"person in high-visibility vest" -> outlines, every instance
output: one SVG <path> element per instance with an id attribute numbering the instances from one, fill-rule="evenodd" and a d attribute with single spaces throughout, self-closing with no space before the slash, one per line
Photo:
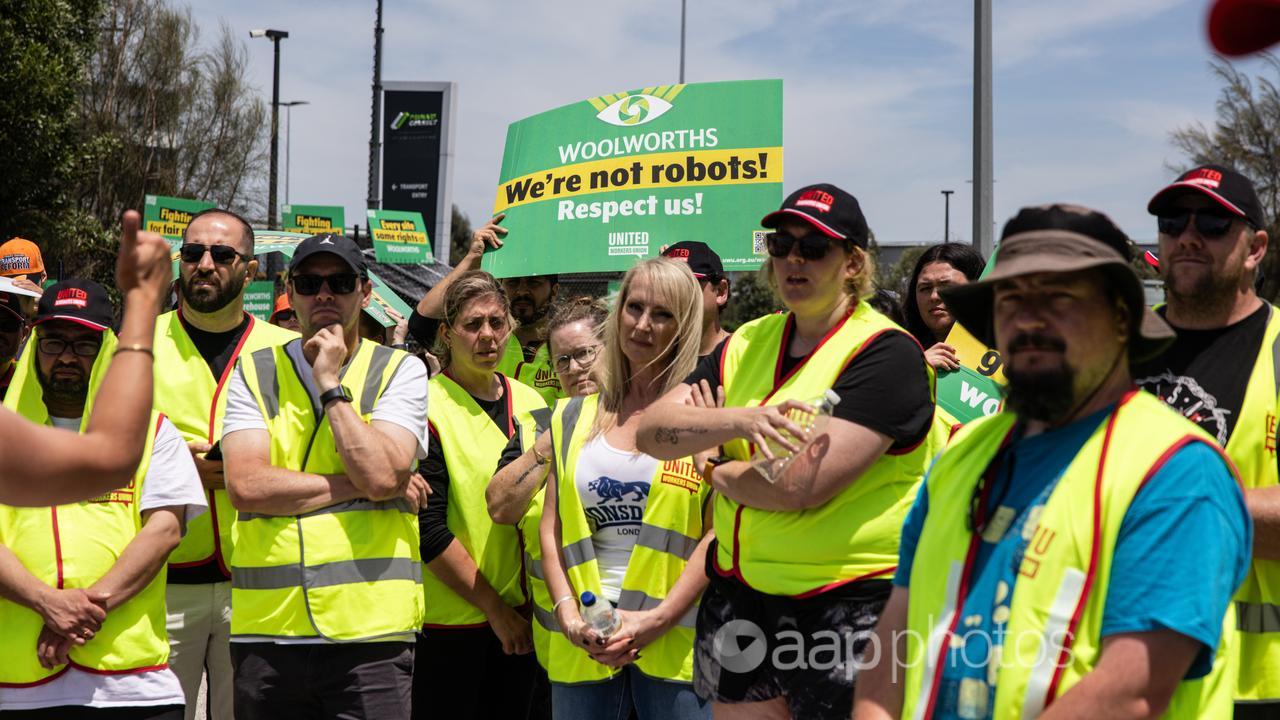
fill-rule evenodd
<path id="1" fill-rule="evenodd" d="M 235 717 L 245 719 L 298 716 L 408 719 L 411 713 L 415 636 L 424 614 L 417 516 L 428 492 L 424 481 L 410 471 L 415 458 L 426 454 L 426 366 L 406 353 L 358 338 L 359 314 L 373 294 L 363 255 L 352 239 L 325 233 L 300 242 L 289 265 L 286 287 L 303 331 L 303 338 L 241 356 L 229 387 L 222 439 L 227 494 L 238 513 L 233 526 L 231 644 Z"/>
<path id="2" fill-rule="evenodd" d="M 506 447 L 517 440 L 521 453 L 549 423 L 550 411 L 538 392 L 496 370 L 513 326 L 509 302 L 500 282 L 486 272 L 473 270 L 449 285 L 435 350 L 444 370 L 430 380 L 429 450 L 420 470 L 432 489 L 432 500 L 419 516 L 427 614 L 417 652 L 414 693 L 417 718 L 439 714 L 459 718 L 524 717 L 528 712 L 538 669 L 532 653 L 531 631 L 520 534 L 514 527 L 493 523 L 485 504 L 485 489 Z M 503 692 L 493 692 L 493 678 L 502 678 Z"/>
<path id="3" fill-rule="evenodd" d="M 75 502 L 97 496 L 130 483 L 143 454 L 144 443 L 151 430 L 152 372 L 151 343 L 159 304 L 170 288 L 172 274 L 168 245 L 159 234 L 139 231 L 140 215 L 130 209 L 122 218 L 121 242 L 116 265 L 116 287 L 124 299 L 123 321 L 119 336 L 119 355 L 111 364 L 98 391 L 98 401 L 82 433 L 78 434 L 29 422 L 10 410 L 0 408 L 0 502 L 22 507 Z M 38 475 L 41 482 L 30 482 L 32 475 Z"/>
<path id="4" fill-rule="evenodd" d="M 1134 369 L 1136 382 L 1201 427 L 1221 445 L 1238 469 L 1254 524 L 1253 560 L 1248 578 L 1236 596 L 1238 664 L 1236 718 L 1280 718 L 1280 460 L 1277 456 L 1277 418 L 1280 414 L 1280 311 L 1258 296 L 1254 286 L 1269 244 L 1266 219 L 1252 182 L 1235 170 L 1207 164 L 1184 173 L 1153 197 L 1147 209 L 1158 218 L 1159 268 L 1165 284 L 1166 305 L 1156 310 L 1178 333 L 1171 348 Z"/>
<path id="5" fill-rule="evenodd" d="M 955 322 L 941 297 L 941 292 L 949 285 L 966 283 L 978 279 L 985 265 L 982 256 L 969 244 L 946 242 L 928 247 L 917 260 L 908 281 L 902 305 L 906 322 L 904 326 L 925 350 L 925 358 L 937 372 L 955 371 L 960 365 L 955 348 L 945 342 Z"/>
<path id="6" fill-rule="evenodd" d="M 1130 265 L 1130 242 L 1106 215 L 1073 204 L 1024 208 L 1005 225 L 992 269 L 983 281 L 950 287 L 943 296 L 954 317 L 981 342 L 1000 351 L 1009 383 L 1004 410 L 962 427 L 935 461 L 904 525 L 895 588 L 874 634 L 880 652 L 863 672 L 853 716 L 859 720 L 903 718 L 967 719 L 1137 717 L 1230 719 L 1235 666 L 1230 597 L 1246 576 L 1252 530 L 1240 485 L 1213 438 L 1132 382 L 1131 366 L 1161 352 L 1173 339 L 1173 330 L 1145 306 L 1143 287 Z"/>
<path id="7" fill-rule="evenodd" d="M 144 454 L 130 484 L 89 500 L 44 508 L 0 506 L 0 672 L 0 715 L 15 713 L 23 717 L 74 718 L 107 716 L 181 719 L 185 701 L 181 684 L 167 664 L 169 650 L 165 630 L 165 560 L 182 536 L 183 528 L 208 510 L 194 464 L 181 435 L 163 415 L 152 413 Z M 52 285 L 38 302 L 32 338 L 21 356 L 5 406 L 28 420 L 77 433 L 84 429 L 87 415 L 99 400 L 103 375 L 121 345 L 109 327 L 113 313 L 106 289 L 92 281 L 71 279 Z M 41 483 L 39 473 L 28 476 L 28 482 Z"/>
<path id="8" fill-rule="evenodd" d="M 903 330 L 868 304 L 875 263 L 867 251 L 870 232 L 857 199 L 833 185 L 817 184 L 798 189 L 760 222 L 774 231 L 767 235 L 766 281 L 776 289 L 788 311 L 744 323 L 642 421 L 638 436 L 640 448 L 664 459 L 723 446 L 723 455 L 702 464 L 702 473 L 715 491 L 716 544 L 707 568 L 712 582 L 699 607 L 695 686 L 725 717 L 752 717 L 756 711 L 807 718 L 847 717 L 864 641 L 888 595 L 900 528 L 914 489 L 944 435 L 935 434 L 932 376 L 918 344 Z M 805 433 L 790 418 L 829 391 L 840 396 L 831 419 L 798 460 L 771 483 L 752 460 L 752 446 L 797 449 Z M 784 658 L 789 634 L 833 633 L 839 651 L 798 666 Z M 705 408 L 684 404 L 695 386 L 709 393 L 722 386 L 724 408 Z M 750 644 L 752 653 L 726 651 Z"/>
<path id="9" fill-rule="evenodd" d="M 680 262 L 686 262 L 698 281 L 702 294 L 703 318 L 699 357 L 708 355 L 730 335 L 722 326 L 721 316 L 730 301 L 731 283 L 718 254 L 705 243 L 698 241 L 681 241 L 663 249 L 662 256 Z"/>
<path id="10" fill-rule="evenodd" d="M 242 218 L 225 209 L 208 209 L 195 214 L 183 232 L 183 243 L 179 248 L 179 308 L 158 318 L 154 350 L 157 355 L 154 404 L 183 434 L 198 469 L 211 511 L 190 524 L 180 546 L 170 555 L 166 596 L 171 666 L 182 684 L 187 699 L 186 720 L 195 718 L 202 677 L 207 678 L 209 720 L 232 719 L 232 671 L 229 645 L 231 610 L 231 529 L 235 514 L 227 497 L 218 444 L 227 400 L 226 391 L 236 360 L 259 349 L 283 344 L 299 337 L 294 333 L 256 319 L 244 311 L 244 292 L 257 273 L 252 226 Z"/>
<path id="11" fill-rule="evenodd" d="M 552 418 L 548 478 L 540 529 L 543 572 L 558 633 L 550 636 L 547 657 L 556 720 L 626 717 L 633 709 L 640 720 L 710 718 L 710 707 L 692 688 L 693 634 L 697 602 L 708 581 L 702 567 L 713 535 L 703 513 L 711 491 L 702 481 L 691 458 L 663 461 L 636 448 L 638 422 L 654 410 L 653 402 L 683 380 L 696 362 L 702 329 L 700 288 L 686 264 L 660 257 L 640 262 L 624 275 L 616 302 L 605 324 L 603 354 L 597 366 L 600 392 L 559 402 Z M 615 607 L 620 624 L 610 634 L 588 624 L 579 606 L 587 592 Z"/>
<path id="12" fill-rule="evenodd" d="M 550 687 L 547 683 L 551 639 L 559 630 L 541 568 L 540 525 L 548 466 L 553 451 L 550 432 L 541 432 L 532 446 L 518 434 L 509 443 L 485 491 L 487 509 L 494 522 L 516 526 L 520 532 L 523 546 L 525 579 L 533 617 L 532 634 L 535 656 L 542 670 L 535 681 L 532 719 L 550 716 Z M 590 395 L 598 391 L 598 379 L 594 369 L 602 347 L 603 327 L 609 308 L 600 300 L 584 296 L 557 305 L 548 323 L 548 345 L 560 385 L 573 397 Z"/>

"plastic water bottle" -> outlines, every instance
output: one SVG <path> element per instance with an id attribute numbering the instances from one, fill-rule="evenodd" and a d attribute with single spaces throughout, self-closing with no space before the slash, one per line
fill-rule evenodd
<path id="1" fill-rule="evenodd" d="M 840 401 L 839 395 L 829 388 L 819 397 L 807 402 L 816 412 L 811 412 L 795 409 L 789 411 L 786 416 L 804 431 L 804 436 L 796 439 L 800 444 L 800 453 L 806 448 L 813 439 L 824 432 L 835 407 Z M 766 444 L 773 458 L 767 458 L 762 449 L 758 447 L 752 457 L 752 465 L 769 483 L 774 483 L 784 474 L 796 455 L 772 439 L 767 439 Z"/>
<path id="2" fill-rule="evenodd" d="M 601 602 L 591 591 L 586 591 L 581 594 L 581 614 L 589 626 L 596 631 L 601 638 L 608 638 L 620 628 L 621 621 L 611 604 L 607 602 Z"/>

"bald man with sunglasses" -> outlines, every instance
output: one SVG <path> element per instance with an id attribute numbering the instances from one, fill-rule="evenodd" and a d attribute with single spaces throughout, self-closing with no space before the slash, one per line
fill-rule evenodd
<path id="1" fill-rule="evenodd" d="M 1231 168 L 1205 164 L 1187 171 L 1152 197 L 1147 210 L 1157 218 L 1161 270 L 1168 304 L 1157 310 L 1177 332 L 1177 341 L 1157 357 L 1134 368 L 1136 381 L 1213 436 L 1237 467 L 1254 527 L 1253 560 L 1246 581 L 1235 596 L 1239 674 L 1236 692 L 1235 718 L 1280 718 L 1280 470 L 1276 450 L 1277 416 L 1280 410 L 1280 312 L 1256 294 L 1255 282 L 1269 242 L 1262 210 L 1252 182 Z"/>

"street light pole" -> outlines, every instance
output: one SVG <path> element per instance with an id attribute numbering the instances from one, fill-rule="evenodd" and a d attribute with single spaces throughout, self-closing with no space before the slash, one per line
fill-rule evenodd
<path id="1" fill-rule="evenodd" d="M 684 85 L 685 79 L 685 61 L 686 39 L 686 10 L 687 0 L 681 0 L 680 52 L 679 75 L 679 83 Z"/>
<path id="2" fill-rule="evenodd" d="M 950 242 L 949 223 L 949 214 L 950 196 L 956 191 L 952 190 L 942 190 L 941 192 L 944 196 L 944 231 L 943 242 Z"/>
<path id="3" fill-rule="evenodd" d="M 974 0 L 975 15 L 974 26 L 973 168 L 973 245 L 983 257 L 990 257 L 993 248 L 994 234 L 992 95 L 992 0 Z"/>
<path id="4" fill-rule="evenodd" d="M 291 101 L 280 103 L 280 105 L 286 108 L 286 159 L 285 178 L 286 182 L 285 203 L 286 205 L 290 204 L 291 151 L 291 109 L 295 106 L 309 104 L 309 101 L 302 100 L 298 101 Z"/>
<path id="5" fill-rule="evenodd" d="M 267 217 L 268 229 L 277 229 L 278 142 L 279 75 L 280 71 L 280 41 L 290 36 L 287 31 L 270 29 L 250 30 L 250 38 L 268 37 L 274 44 L 274 62 L 271 125 L 271 140 L 269 180 L 268 213 Z"/>

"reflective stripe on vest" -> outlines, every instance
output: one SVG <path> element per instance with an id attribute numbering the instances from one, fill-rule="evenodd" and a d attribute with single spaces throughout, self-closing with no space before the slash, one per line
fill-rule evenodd
<path id="1" fill-rule="evenodd" d="M 317 637 L 338 643 L 387 639 L 411 641 L 423 618 L 421 563 L 417 517 L 402 500 L 378 502 L 356 499 L 297 516 L 272 516 L 255 513 L 238 513 L 233 528 L 235 540 L 232 561 L 232 636 L 243 638 Z M 347 473 L 309 373 L 304 378 L 298 370 L 308 369 L 300 340 L 254 352 L 239 367 L 267 422 L 271 439 L 271 463 L 279 468 L 322 474 Z M 352 406 L 367 423 L 376 401 L 408 354 L 363 340 L 339 377 L 353 397 Z"/>
<path id="2" fill-rule="evenodd" d="M 522 565 L 523 553 L 520 531 L 514 526 L 494 523 L 488 512 L 485 492 L 503 451 L 517 427 L 526 446 L 535 438 L 536 431 L 532 411 L 545 408 L 542 397 L 530 388 L 501 375 L 497 376 L 504 387 L 503 400 L 507 406 L 508 427 L 501 430 L 469 393 L 448 375 L 441 373 L 430 380 L 428 413 L 433 433 L 439 440 L 449 478 L 447 522 L 450 531 L 475 563 L 479 572 L 509 607 L 522 607 L 527 601 Z M 453 591 L 428 568 L 422 573 L 426 604 L 426 625 L 431 626 L 470 626 L 486 624 L 487 620 L 483 612 Z"/>
<path id="3" fill-rule="evenodd" d="M 901 527 L 928 463 L 947 440 L 946 426 L 935 421 L 921 443 L 901 453 L 887 452 L 856 480 L 823 505 L 796 512 L 769 511 L 743 506 L 718 493 L 715 498 L 716 564 L 720 572 L 733 575 L 751 587 L 768 594 L 794 596 L 816 594 L 839 584 L 890 575 L 896 566 Z M 720 369 L 728 407 L 742 407 L 779 404 L 790 398 L 806 402 L 823 395 L 860 351 L 882 334 L 904 331 L 861 301 L 786 377 L 780 376 L 781 359 L 791 339 L 795 321 L 792 314 L 772 314 L 743 325 L 728 339 Z M 724 447 L 727 455 L 742 460 L 749 459 L 752 450 L 745 441 L 735 440 Z M 921 367 L 932 392 L 933 375 L 922 358 Z"/>
<path id="4" fill-rule="evenodd" d="M 704 485 L 689 459 L 658 463 L 641 520 L 640 534 L 624 575 L 618 607 L 625 610 L 642 610 L 655 608 L 670 591 L 703 535 L 702 505 L 711 489 Z M 552 423 L 553 450 L 557 459 L 557 494 L 562 543 L 561 552 L 575 598 L 588 589 L 602 598 L 600 573 L 591 538 L 592 534 L 574 476 L 580 454 L 588 440 L 596 415 L 599 395 L 572 398 L 558 403 Z M 645 674 L 662 679 L 691 682 L 696 602 L 676 626 L 647 646 L 635 666 Z M 594 661 L 583 649 L 570 644 L 561 634 L 551 635 L 549 676 L 552 681 L 562 683 L 594 682 L 610 678 L 615 671 Z"/>
<path id="5" fill-rule="evenodd" d="M 1277 418 L 1280 414 L 1280 315 L 1273 306 L 1268 305 L 1268 321 L 1258 355 L 1251 372 L 1236 424 L 1224 449 L 1238 469 L 1245 489 L 1270 488 L 1280 483 L 1280 470 L 1277 466 Z M 1254 557 L 1244 583 L 1235 595 L 1238 622 L 1237 647 L 1240 670 L 1236 693 L 1237 699 L 1247 701 L 1280 701 L 1280 599 L 1280 561 Z"/>
<path id="6" fill-rule="evenodd" d="M 173 311 L 157 317 L 154 350 L 155 356 L 154 407 L 171 421 L 185 440 L 215 444 L 220 441 L 226 405 L 225 389 L 239 357 L 263 348 L 283 344 L 298 337 L 297 333 L 248 317 L 248 324 L 221 377 L 214 379 L 208 364 L 193 343 L 183 325 L 179 311 Z M 169 566 L 177 568 L 202 566 L 215 561 L 226 578 L 230 579 L 231 533 L 235 513 L 224 489 L 208 489 L 206 493 L 209 503 L 209 512 L 200 514 L 189 523 L 179 545 L 169 556 Z"/>
<path id="7" fill-rule="evenodd" d="M 89 500 L 52 507 L 19 508 L 0 505 L 0 545 L 7 547 L 38 580 L 54 588 L 88 588 L 109 571 L 143 526 L 140 501 L 162 415 L 152 411 L 140 463 L 129 485 Z M 92 639 L 82 646 L 72 645 L 69 651 L 70 666 L 89 672 L 119 674 L 143 672 L 167 667 L 169 648 L 165 628 L 165 574 L 159 571 L 141 591 L 110 612 Z M 68 666 L 46 669 L 41 666 L 34 650 L 45 623 L 41 616 L 26 607 L 0 597 L 0 686 L 17 687 L 44 684 L 63 674 Z M 34 355 L 41 331 L 38 325 L 19 360 L 5 406 L 34 422 L 46 424 L 49 418 L 40 384 L 36 376 Z M 79 432 L 87 426 L 95 397 L 116 346 L 115 336 L 107 330 L 92 372 Z"/>
<path id="8" fill-rule="evenodd" d="M 1065 471 L 1037 518 L 1024 532 L 1030 543 L 1009 603 L 1009 617 L 999 655 L 993 718 L 1035 717 L 1095 667 L 1102 650 L 1101 630 L 1113 553 L 1126 512 L 1135 494 L 1177 449 L 1194 441 L 1217 447 L 1206 434 L 1143 391 L 1128 394 L 1088 440 Z M 931 717 L 938 701 L 937 691 L 951 639 L 961 634 L 959 613 L 963 610 L 979 541 L 967 526 L 974 489 L 1013 427 L 1015 418 L 1008 412 L 967 424 L 933 465 L 928 484 L 929 510 L 920 536 L 910 578 L 903 718 Z M 1203 679 L 1180 682 L 1164 718 L 1231 718 L 1235 675 L 1231 632 L 1224 632 L 1211 673 Z M 1224 621 L 1224 630 L 1236 622 L 1230 609 Z"/>

